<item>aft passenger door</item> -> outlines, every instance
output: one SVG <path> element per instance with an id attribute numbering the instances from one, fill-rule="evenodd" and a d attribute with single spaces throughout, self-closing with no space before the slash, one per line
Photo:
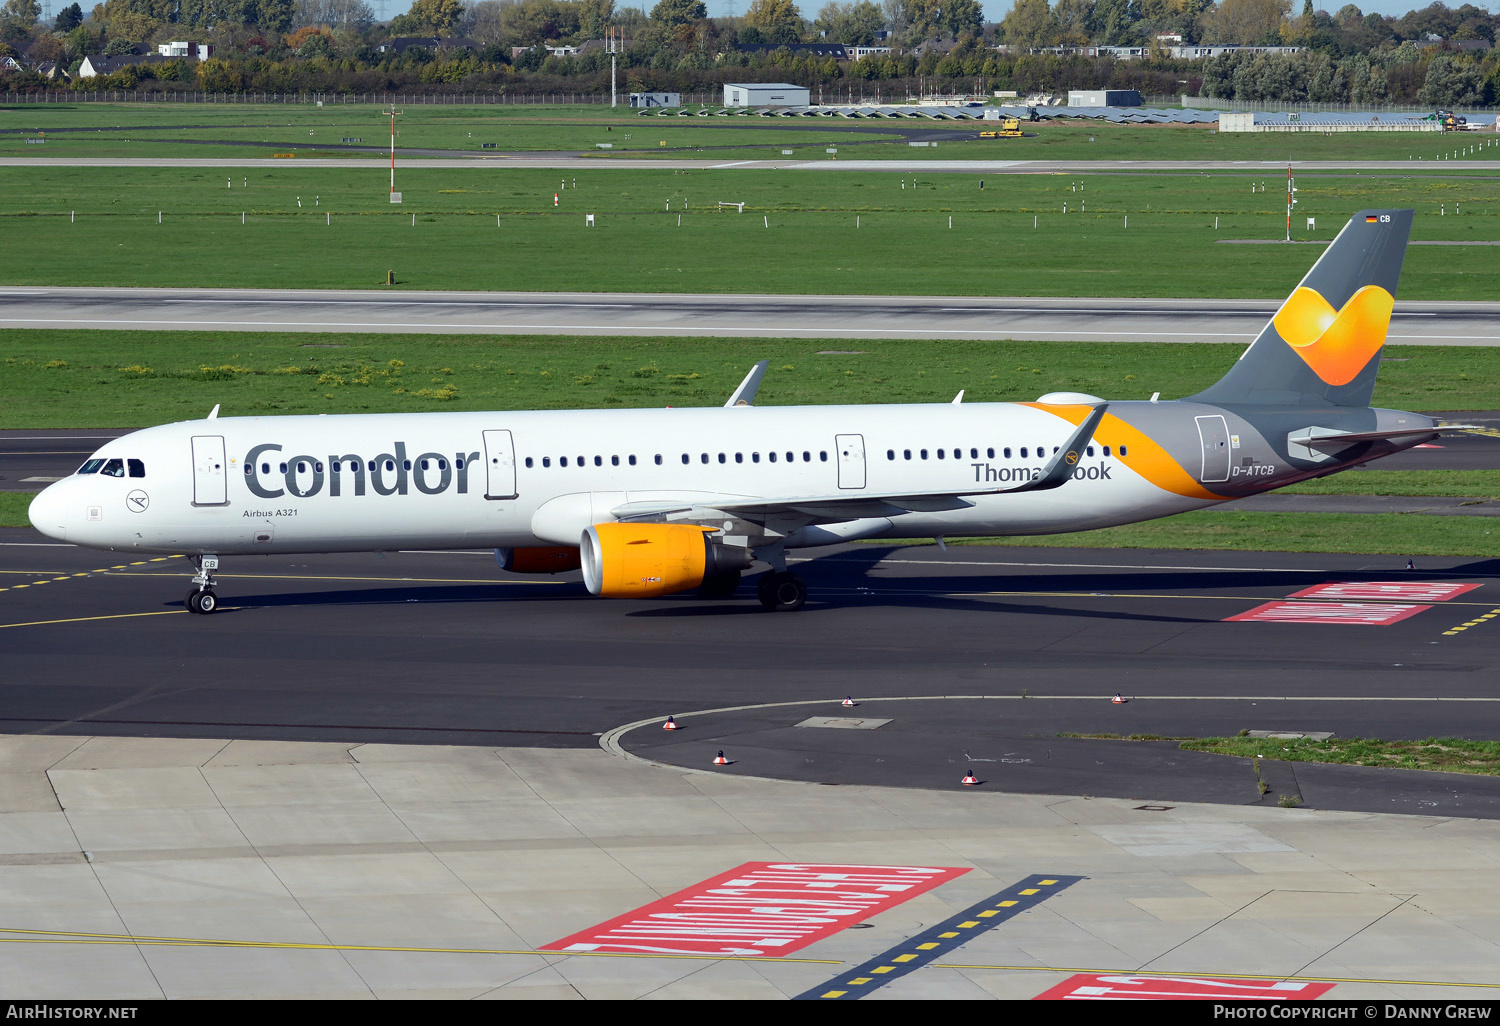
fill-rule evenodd
<path id="1" fill-rule="evenodd" d="M 1196 416 L 1202 451 L 1202 468 L 1200 480 L 1205 483 L 1225 482 L 1229 479 L 1231 461 L 1229 439 L 1225 417 L 1221 415 Z"/>
<path id="2" fill-rule="evenodd" d="M 515 499 L 518 495 L 514 448 L 511 431 L 507 430 L 484 430 L 483 435 L 486 459 L 486 487 L 485 498 L 491 500 Z"/>
<path id="3" fill-rule="evenodd" d="M 865 448 L 862 435 L 858 434 L 838 434 L 836 438 L 836 448 L 838 455 L 838 488 L 843 489 L 864 489 L 866 481 Z"/>
<path id="4" fill-rule="evenodd" d="M 225 470 L 225 442 L 223 436 L 191 436 L 191 447 L 194 469 L 192 506 L 228 506 L 227 491 L 227 476 Z"/>

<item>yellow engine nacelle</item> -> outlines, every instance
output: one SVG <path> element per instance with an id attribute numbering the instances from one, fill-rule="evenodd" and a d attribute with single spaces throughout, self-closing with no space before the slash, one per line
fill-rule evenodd
<path id="1" fill-rule="evenodd" d="M 501 569 L 509 572 L 527 574 L 552 574 L 579 569 L 581 565 L 579 549 L 574 547 L 548 547 L 495 548 L 495 558 Z"/>
<path id="2" fill-rule="evenodd" d="M 585 584 L 592 594 L 607 597 L 655 597 L 702 586 L 706 578 L 738 572 L 751 564 L 747 550 L 716 543 L 709 536 L 710 529 L 692 525 L 649 523 L 610 523 L 595 524 L 583 532 L 580 549 Z"/>

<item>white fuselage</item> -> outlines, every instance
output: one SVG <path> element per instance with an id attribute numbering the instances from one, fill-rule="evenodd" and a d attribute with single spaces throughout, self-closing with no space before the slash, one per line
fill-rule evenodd
<path id="1" fill-rule="evenodd" d="M 95 548 L 182 553 L 314 552 L 465 547 L 577 546 L 582 531 L 625 503 L 721 498 L 889 495 L 996 491 L 1038 473 L 1073 430 L 1071 422 L 1030 404 L 814 406 L 221 418 L 172 424 L 138 431 L 107 443 L 94 458 L 130 467 L 121 477 L 97 472 L 74 475 L 47 488 L 32 506 L 32 520 L 44 533 Z M 1218 496 L 1179 494 L 1147 480 L 1146 453 L 1123 454 L 1096 441 L 1065 486 L 1049 491 L 1004 495 L 968 494 L 972 506 L 951 511 L 871 517 L 813 528 L 787 539 L 792 546 L 859 537 L 1054 533 L 1127 523 L 1211 505 Z"/>

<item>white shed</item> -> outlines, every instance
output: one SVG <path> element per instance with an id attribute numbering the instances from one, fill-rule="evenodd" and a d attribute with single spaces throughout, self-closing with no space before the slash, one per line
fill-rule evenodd
<path id="1" fill-rule="evenodd" d="M 723 105 L 727 107 L 775 106 L 810 106 L 810 92 L 808 88 L 782 83 L 751 83 L 747 84 L 725 84 Z"/>

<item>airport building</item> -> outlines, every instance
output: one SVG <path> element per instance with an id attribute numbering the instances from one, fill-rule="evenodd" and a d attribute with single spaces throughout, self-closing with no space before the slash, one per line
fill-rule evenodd
<path id="1" fill-rule="evenodd" d="M 1138 90 L 1069 90 L 1067 103 L 1068 107 L 1110 107 L 1141 106 L 1142 100 Z"/>
<path id="2" fill-rule="evenodd" d="M 748 84 L 724 84 L 724 107 L 810 106 L 810 92 L 808 88 L 782 83 L 752 83 Z"/>
<path id="3" fill-rule="evenodd" d="M 629 94 L 629 107 L 636 108 L 681 107 L 681 92 L 636 92 Z"/>

